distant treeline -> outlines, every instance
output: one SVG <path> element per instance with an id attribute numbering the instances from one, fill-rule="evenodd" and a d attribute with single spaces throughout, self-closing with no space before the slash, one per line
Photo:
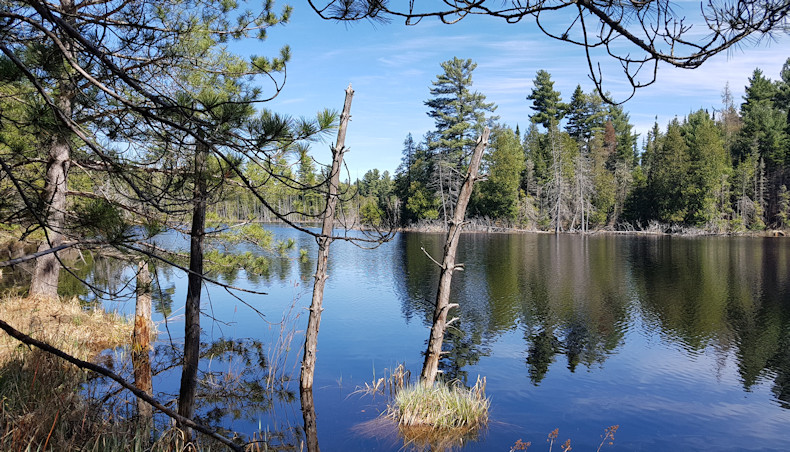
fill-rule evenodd
<path id="1" fill-rule="evenodd" d="M 605 228 L 691 227 L 719 233 L 787 227 L 790 201 L 787 188 L 790 165 L 790 58 L 784 65 L 779 81 L 771 81 L 757 68 L 749 79 L 742 104 L 736 105 L 728 86 L 723 88 L 721 108 L 712 112 L 700 110 L 662 126 L 657 123 L 640 141 L 623 107 L 606 104 L 597 93 L 586 93 L 578 86 L 566 104 L 546 71 L 538 71 L 532 91 L 526 96 L 534 111 L 524 132 L 497 123 L 499 118 L 491 115 L 497 106 L 485 102 L 485 95 L 471 90 L 474 62 L 455 58 L 442 64 L 444 71 L 433 83 L 430 99 L 425 104 L 437 127 L 418 142 L 409 133 L 404 142 L 402 162 L 393 176 L 373 169 L 354 184 L 361 198 L 357 202 L 361 222 L 373 225 L 389 223 L 402 226 L 425 220 L 447 221 L 451 217 L 455 199 L 466 169 L 467 158 L 481 129 L 487 125 L 494 129 L 484 164 L 485 180 L 477 183 L 468 215 L 503 225 L 539 230 L 578 231 Z"/>

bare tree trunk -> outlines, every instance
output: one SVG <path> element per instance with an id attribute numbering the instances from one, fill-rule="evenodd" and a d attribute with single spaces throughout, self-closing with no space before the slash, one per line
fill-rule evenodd
<path id="1" fill-rule="evenodd" d="M 70 162 L 70 154 L 69 139 L 64 129 L 55 131 L 49 149 L 44 186 L 45 203 L 47 208 L 44 220 L 47 230 L 46 239 L 40 246 L 38 251 L 42 251 L 59 246 L 63 241 L 63 234 L 65 223 L 67 180 Z M 49 253 L 38 258 L 33 273 L 29 295 L 50 298 L 57 298 L 57 292 L 60 269 L 60 263 L 55 253 Z M 64 116 L 71 117 L 73 112 L 73 102 L 75 95 L 74 87 L 68 77 L 64 75 L 57 83 L 58 93 L 56 98 L 57 108 L 61 110 Z M 61 8 L 66 13 L 74 12 L 74 2 L 70 0 L 61 0 Z M 65 44 L 64 59 L 73 56 L 70 39 L 63 38 Z"/>
<path id="2" fill-rule="evenodd" d="M 206 167 L 206 161 L 208 149 L 204 143 L 196 143 L 194 177 L 192 225 L 190 235 L 190 258 L 188 280 L 188 289 L 185 304 L 185 320 L 184 357 L 178 402 L 179 414 L 185 418 L 192 419 L 194 415 L 200 340 L 200 311 L 203 268 L 203 246 L 205 231 L 205 221 L 207 200 Z M 187 440 L 191 439 L 191 431 L 185 426 L 179 426 L 184 430 Z"/>
<path id="3" fill-rule="evenodd" d="M 315 368 L 317 347 L 317 338 L 319 330 L 322 310 L 323 295 L 327 274 L 328 259 L 335 214 L 338 198 L 338 194 L 343 157 L 346 150 L 344 144 L 347 126 L 350 116 L 350 107 L 354 92 L 350 84 L 346 90 L 344 106 L 341 116 L 336 145 L 332 148 L 333 158 L 331 170 L 328 181 L 326 200 L 326 206 L 323 214 L 322 235 L 317 239 L 318 245 L 318 255 L 312 299 L 305 338 L 304 353 L 301 370 L 300 381 L 300 388 L 304 391 L 312 388 Z"/>
<path id="4" fill-rule="evenodd" d="M 471 159 L 467 175 L 460 192 L 445 244 L 439 284 L 433 318 L 433 325 L 431 330 L 421 375 L 422 384 L 426 386 L 433 386 L 438 372 L 438 365 L 441 357 L 444 334 L 447 327 L 453 320 L 447 321 L 448 310 L 458 305 L 450 303 L 450 289 L 453 273 L 456 269 L 455 256 L 462 226 L 464 221 L 466 211 L 478 173 L 482 155 L 488 142 L 490 130 L 486 128 L 478 141 Z"/>
<path id="5" fill-rule="evenodd" d="M 150 355 L 151 315 L 151 278 L 146 261 L 141 261 L 138 266 L 136 293 L 136 304 L 134 330 L 132 344 L 132 359 L 134 372 L 135 386 L 148 395 L 152 395 L 152 381 Z M 151 405 L 141 399 L 137 399 L 137 406 L 138 424 L 145 434 L 145 447 L 148 447 L 153 427 L 153 410 Z"/>

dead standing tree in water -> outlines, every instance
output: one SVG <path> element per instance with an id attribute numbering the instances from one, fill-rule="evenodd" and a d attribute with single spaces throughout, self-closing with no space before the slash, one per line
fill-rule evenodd
<path id="1" fill-rule="evenodd" d="M 350 84 L 346 90 L 344 106 L 341 114 L 337 140 L 335 146 L 331 147 L 333 158 L 330 171 L 327 180 L 326 205 L 322 216 L 322 233 L 315 238 L 318 244 L 318 256 L 311 304 L 309 312 L 308 325 L 305 336 L 304 353 L 300 376 L 300 392 L 305 434 L 307 442 L 307 451 L 312 452 L 319 452 L 315 409 L 312 392 L 317 350 L 317 339 L 321 318 L 324 288 L 327 279 L 328 261 L 330 245 L 333 240 L 333 229 L 339 193 L 340 173 L 346 148 L 344 144 L 347 127 L 350 116 L 350 107 L 354 92 Z"/>
<path id="2" fill-rule="evenodd" d="M 317 346 L 317 338 L 321 318 L 324 287 L 327 279 L 327 270 L 330 245 L 333 239 L 333 230 L 335 215 L 339 193 L 340 173 L 346 148 L 344 144 L 347 126 L 350 118 L 350 107 L 354 92 L 350 84 L 346 90 L 344 107 L 341 116 L 336 145 L 331 148 L 333 156 L 331 171 L 327 180 L 326 205 L 323 215 L 322 234 L 316 237 L 318 245 L 318 258 L 311 305 L 305 339 L 304 353 L 301 370 L 300 387 L 302 391 L 312 390 L 316 358 Z"/>
<path id="3" fill-rule="evenodd" d="M 449 310 L 459 305 L 450 302 L 450 288 L 453 274 L 456 269 L 463 269 L 462 265 L 456 265 L 455 256 L 466 211 L 472 192 L 474 183 L 478 178 L 478 173 L 483 153 L 487 145 L 490 131 L 487 127 L 478 140 L 473 153 L 466 177 L 463 183 L 449 228 L 444 250 L 443 260 L 441 264 L 435 261 L 441 268 L 440 278 L 433 318 L 433 323 L 421 375 L 422 384 L 429 387 L 434 384 L 438 371 L 438 366 L 442 351 L 443 340 L 446 329 L 455 319 L 447 320 Z"/>

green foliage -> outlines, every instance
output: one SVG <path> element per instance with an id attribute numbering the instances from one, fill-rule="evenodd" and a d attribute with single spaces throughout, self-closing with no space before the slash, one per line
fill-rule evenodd
<path id="1" fill-rule="evenodd" d="M 270 260 L 268 257 L 248 251 L 240 253 L 238 252 L 222 252 L 218 250 L 210 250 L 204 253 L 204 258 L 206 262 L 206 270 L 211 274 L 221 274 L 230 281 L 235 279 L 235 272 L 242 269 L 250 275 L 268 276 L 270 271 Z"/>
<path id="2" fill-rule="evenodd" d="M 532 100 L 532 108 L 535 112 L 532 117 L 532 121 L 543 125 L 544 128 L 549 129 L 552 124 L 558 125 L 561 120 L 565 116 L 568 105 L 562 102 L 560 92 L 554 91 L 553 87 L 554 83 L 551 79 L 551 75 L 546 70 L 539 70 L 533 82 L 534 87 L 531 93 L 527 96 L 527 100 Z"/>
<path id="3" fill-rule="evenodd" d="M 248 244 L 265 251 L 271 250 L 274 242 L 272 231 L 265 229 L 261 224 L 245 224 L 240 226 L 216 235 L 215 238 L 218 242 L 231 246 L 241 244 Z"/>
<path id="4" fill-rule="evenodd" d="M 80 200 L 72 204 L 73 217 L 75 221 L 72 227 L 79 231 L 80 236 L 95 238 L 101 238 L 109 243 L 114 243 L 126 239 L 129 234 L 128 230 L 130 226 L 117 206 L 104 199 L 94 199 Z"/>
<path id="5" fill-rule="evenodd" d="M 659 221 L 670 223 L 681 223 L 686 216 L 686 203 L 682 195 L 689 172 L 689 164 L 687 144 L 682 135 L 681 124 L 676 120 L 669 124 L 659 153 L 656 157 L 656 163 L 649 178 L 649 183 L 653 194 L 657 217 Z"/>
<path id="6" fill-rule="evenodd" d="M 630 118 L 621 105 L 610 105 L 608 109 L 608 119 L 611 123 L 614 129 L 616 136 L 616 160 L 623 162 L 630 168 L 637 164 L 637 151 L 636 146 L 638 135 L 631 132 L 633 127 L 630 123 Z"/>
<path id="7" fill-rule="evenodd" d="M 379 227 L 382 223 L 384 218 L 384 212 L 380 208 L 377 202 L 373 200 L 365 200 L 360 209 L 360 218 L 363 224 Z"/>
<path id="8" fill-rule="evenodd" d="M 473 146 L 486 121 L 486 112 L 493 112 L 496 108 L 493 103 L 486 103 L 484 94 L 470 91 L 472 84 L 472 73 L 477 65 L 470 59 L 463 60 L 456 57 L 440 64 L 444 72 L 438 75 L 430 90 L 432 98 L 424 103 L 429 108 L 428 116 L 434 119 L 436 128 L 428 144 L 430 150 L 443 156 L 450 162 L 462 162 Z"/>
<path id="9" fill-rule="evenodd" d="M 720 203 L 722 191 L 729 192 L 728 181 L 730 170 L 730 160 L 725 150 L 723 141 L 719 130 L 714 122 L 705 111 L 701 110 L 688 117 L 687 122 L 684 126 L 686 143 L 689 155 L 689 171 L 687 184 L 682 188 L 688 210 L 686 220 L 688 224 L 703 226 L 722 217 L 724 206 Z"/>
<path id="10" fill-rule="evenodd" d="M 484 170 L 487 174 L 487 179 L 475 186 L 475 194 L 473 210 L 477 215 L 514 220 L 518 214 L 519 189 L 521 184 L 521 175 L 525 168 L 524 155 L 517 136 L 508 128 L 498 128 L 493 131 L 491 141 L 490 150 L 484 157 Z"/>
<path id="11" fill-rule="evenodd" d="M 420 182 L 413 182 L 409 187 L 409 196 L 406 203 L 406 208 L 407 218 L 435 220 L 439 218 L 439 202 L 427 188 Z"/>
<path id="12" fill-rule="evenodd" d="M 361 180 L 357 181 L 358 193 L 360 197 L 360 216 L 363 224 L 375 226 L 382 226 L 387 218 L 394 216 L 393 200 L 395 189 L 395 182 L 391 179 L 388 170 L 381 173 L 376 169 L 366 172 Z"/>
<path id="13" fill-rule="evenodd" d="M 565 129 L 571 137 L 581 142 L 586 142 L 595 134 L 603 130 L 607 112 L 599 95 L 595 92 L 587 94 L 583 92 L 580 85 L 577 85 L 566 111 L 566 116 L 567 122 Z"/>

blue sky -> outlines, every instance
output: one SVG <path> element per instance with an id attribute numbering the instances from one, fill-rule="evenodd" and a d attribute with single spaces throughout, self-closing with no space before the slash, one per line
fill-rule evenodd
<path id="1" fill-rule="evenodd" d="M 427 20 L 413 27 L 397 21 L 385 25 L 362 22 L 351 24 L 321 20 L 304 2 L 295 3 L 291 23 L 270 29 L 267 41 L 246 44 L 245 52 L 273 56 L 283 44 L 291 45 L 292 55 L 284 90 L 266 106 L 278 112 L 299 116 L 310 116 L 323 108 L 342 109 L 345 87 L 351 82 L 355 92 L 346 143 L 350 150 L 345 159 L 353 180 L 373 168 L 394 172 L 400 162 L 404 139 L 410 132 L 418 142 L 434 126 L 425 106 L 431 83 L 441 71 L 439 64 L 454 57 L 470 58 L 478 64 L 473 74 L 473 88 L 497 104 L 501 122 L 524 129 L 532 112 L 526 99 L 537 71 L 543 69 L 549 72 L 564 101 L 568 101 L 577 84 L 589 93 L 594 87 L 588 76 L 587 64 L 581 49 L 546 37 L 537 31 L 533 20 L 513 25 L 488 17 L 471 17 L 453 25 Z M 663 128 L 672 117 L 681 117 L 700 108 L 715 109 L 721 107 L 721 93 L 728 81 L 737 104 L 741 99 L 748 78 L 758 66 L 771 79 L 778 79 L 782 65 L 790 55 L 787 37 L 779 41 L 748 45 L 713 58 L 696 70 L 682 70 L 666 66 L 659 67 L 658 80 L 654 85 L 641 89 L 624 106 L 642 139 L 656 117 Z M 627 95 L 624 76 L 618 71 L 605 76 L 605 88 L 621 98 Z M 313 144 L 313 154 L 320 163 L 328 160 L 328 144 Z"/>

